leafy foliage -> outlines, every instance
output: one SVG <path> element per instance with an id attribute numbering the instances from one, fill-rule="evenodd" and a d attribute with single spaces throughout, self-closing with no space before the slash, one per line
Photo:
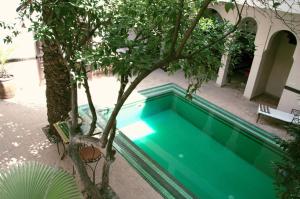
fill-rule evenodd
<path id="1" fill-rule="evenodd" d="M 0 28 L 1 34 L 0 36 L 3 37 L 0 43 L 0 78 L 4 78 L 11 77 L 11 75 L 7 73 L 7 71 L 5 67 L 7 60 L 11 54 L 14 48 L 8 45 L 12 43 L 13 38 L 17 37 L 20 32 L 17 30 L 16 25 L 17 24 L 9 24 L 3 21 L 0 21 Z"/>
<path id="2" fill-rule="evenodd" d="M 81 78 L 80 66 L 85 65 L 96 69 L 100 68 L 105 71 L 110 71 L 121 76 L 131 77 L 137 75 L 146 70 L 153 70 L 153 65 L 163 59 L 174 56 L 191 23 L 204 1 L 188 2 L 170 0 L 162 1 L 149 1 L 133 0 L 129 1 L 119 0 L 108 1 L 88 0 L 81 1 L 73 0 L 60 1 L 46 0 L 32 1 L 22 12 L 22 17 L 31 19 L 32 24 L 31 29 L 35 31 L 37 39 L 49 38 L 54 39 L 60 45 L 67 62 L 76 73 L 77 81 Z M 215 77 L 220 64 L 220 57 L 225 49 L 224 40 L 214 42 L 233 28 L 231 24 L 207 17 L 202 17 L 181 52 L 164 66 L 164 70 L 172 73 L 180 69 L 184 71 L 186 76 L 190 81 L 192 93 L 204 82 Z M 180 14 L 178 35 L 174 33 L 179 13 Z M 28 1 L 24 0 L 23 5 Z"/>
<path id="3" fill-rule="evenodd" d="M 7 60 L 11 54 L 14 49 L 13 47 L 1 46 L 0 47 L 0 78 L 6 78 L 11 76 L 7 73 L 6 67 L 5 69 L 5 65 L 7 61 Z"/>
<path id="4" fill-rule="evenodd" d="M 229 66 L 229 78 L 233 73 L 233 71 L 237 69 L 240 63 L 241 64 L 246 64 L 243 61 L 242 56 L 246 56 L 251 57 L 253 58 L 255 49 L 255 45 L 254 42 L 255 38 L 255 34 L 251 32 L 247 31 L 246 27 L 242 27 L 236 31 L 233 35 L 231 44 L 227 47 L 229 47 L 228 52 L 231 57 L 231 60 Z M 250 67 L 250 66 L 251 65 L 247 66 Z"/>
<path id="5" fill-rule="evenodd" d="M 97 54 L 98 62 L 103 68 L 112 67 L 113 74 L 124 75 L 130 77 L 138 75 L 143 71 L 148 70 L 153 70 L 153 65 L 161 60 L 174 56 L 187 30 L 191 24 L 191 18 L 195 17 L 197 11 L 198 11 L 202 3 L 196 2 L 185 3 L 182 7 L 179 2 L 171 0 L 163 1 L 148 1 L 132 0 L 125 3 L 122 1 L 115 1 L 116 10 L 118 10 L 118 14 L 114 15 L 101 38 L 102 43 L 99 44 L 95 50 L 84 57 L 94 57 L 88 55 Z M 220 58 L 225 49 L 224 41 L 214 42 L 233 27 L 228 23 L 206 17 L 202 17 L 193 31 L 182 51 L 180 56 L 169 62 L 162 68 L 170 73 L 183 69 L 193 88 L 193 93 L 203 82 L 215 77 L 220 64 Z M 175 31 L 176 17 L 180 11 L 182 14 L 180 20 L 180 24 L 176 41 L 173 40 Z"/>
<path id="6" fill-rule="evenodd" d="M 76 102 L 77 98 L 75 88 L 78 81 L 86 80 L 85 69 L 100 69 L 106 71 L 112 71 L 121 82 L 117 103 L 106 125 L 101 138 L 102 146 L 106 145 L 109 137 L 109 143 L 112 143 L 116 117 L 121 107 L 136 86 L 153 71 L 160 68 L 169 73 L 173 73 L 179 70 L 183 70 L 190 84 L 187 90 L 188 97 L 199 88 L 202 83 L 215 77 L 220 66 L 221 55 L 228 49 L 229 42 L 225 42 L 226 37 L 236 30 L 236 26 L 216 19 L 204 13 L 213 0 L 190 1 L 178 0 L 152 0 L 113 0 L 109 1 L 93 0 L 66 0 L 62 1 L 48 0 L 41 0 L 31 1 L 23 0 L 21 7 L 21 17 L 30 19 L 32 24 L 30 28 L 34 30 L 38 39 L 50 39 L 56 42 L 59 47 L 73 79 L 71 83 L 72 95 L 72 111 L 73 119 L 71 131 L 71 135 L 75 134 L 74 130 L 76 125 Z M 107 170 L 102 171 L 108 175 L 110 162 L 114 155 L 110 145 L 107 149 Z M 87 178 L 83 178 L 87 188 L 92 188 L 90 195 L 97 194 L 97 188 L 90 186 L 90 182 Z M 108 185 L 108 180 L 102 177 L 102 188 Z M 84 177 L 86 172 L 82 171 L 80 175 Z M 72 160 L 75 161 L 76 152 Z M 70 147 L 74 147 L 71 142 Z"/>
<path id="7" fill-rule="evenodd" d="M 0 173 L 0 198 L 7 199 L 15 199 L 24 198 L 39 199 L 43 198 L 48 199 L 58 199 L 56 198 L 65 199 L 79 199 L 83 198 L 77 186 L 73 177 L 68 173 L 62 170 L 40 164 L 35 162 L 31 162 L 9 169 L 11 170 L 5 171 Z"/>
<path id="8" fill-rule="evenodd" d="M 0 21 L 0 30 L 3 31 L 7 32 L 7 36 L 6 34 L 3 39 L 3 43 L 9 44 L 7 43 L 12 43 L 12 39 L 17 36 L 18 36 L 20 32 L 16 29 L 16 24 L 9 24 L 3 21 Z"/>
<path id="9" fill-rule="evenodd" d="M 276 184 L 279 197 L 283 199 L 293 199 L 300 198 L 300 125 L 292 125 L 288 127 L 288 131 L 293 137 L 293 139 L 288 141 L 284 140 L 279 140 L 280 145 L 286 154 L 286 157 L 280 162 L 276 163 L 276 180 L 275 184 Z"/>
<path id="10" fill-rule="evenodd" d="M 35 37 L 40 40 L 49 39 L 56 42 L 60 47 L 69 68 L 73 70 L 78 76 L 81 65 L 76 65 L 76 63 L 80 62 L 80 56 L 86 49 L 90 49 L 93 46 L 91 42 L 93 37 L 94 38 L 102 34 L 103 25 L 107 23 L 106 19 L 110 18 L 110 9 L 106 7 L 104 9 L 104 1 L 90 0 L 79 1 L 75 0 L 59 1 L 47 0 L 33 1 L 28 5 L 26 0 L 21 3 L 24 7 L 20 12 L 22 20 L 30 19 L 31 23 L 28 28 L 35 32 Z"/>
<path id="11" fill-rule="evenodd" d="M 235 6 L 233 2 L 228 2 L 226 3 L 225 4 L 225 11 L 228 12 L 231 10 L 232 10 L 236 7 Z"/>

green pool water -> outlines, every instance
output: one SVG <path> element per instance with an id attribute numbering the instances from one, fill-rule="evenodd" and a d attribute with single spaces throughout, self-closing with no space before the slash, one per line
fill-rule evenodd
<path id="1" fill-rule="evenodd" d="M 118 119 L 118 127 L 122 133 L 128 137 L 131 141 L 166 172 L 173 177 L 188 190 L 194 194 L 197 198 L 210 199 L 271 199 L 276 198 L 273 182 L 273 176 L 272 162 L 280 160 L 280 155 L 273 146 L 247 132 L 238 126 L 234 126 L 230 121 L 219 116 L 214 113 L 187 100 L 183 97 L 172 93 L 168 93 L 163 95 L 149 99 L 144 102 L 134 103 L 125 107 L 120 113 Z"/>

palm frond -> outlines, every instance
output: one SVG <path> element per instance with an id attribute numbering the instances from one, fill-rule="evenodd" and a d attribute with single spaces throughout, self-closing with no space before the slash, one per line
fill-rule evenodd
<path id="1" fill-rule="evenodd" d="M 21 165 L 17 166 L 7 171 L 0 172 L 0 199 L 18 199 L 22 198 L 39 199 L 79 199 L 83 198 L 81 193 L 77 186 L 75 181 L 73 177 L 68 173 L 64 170 L 55 168 L 35 162 L 31 162 Z"/>

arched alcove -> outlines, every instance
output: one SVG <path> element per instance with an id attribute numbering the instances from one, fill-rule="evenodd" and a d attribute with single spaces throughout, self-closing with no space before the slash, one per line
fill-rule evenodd
<path id="1" fill-rule="evenodd" d="M 223 20 L 220 14 L 215 9 L 209 8 L 205 11 L 204 16 L 205 17 L 215 19 L 221 22 L 223 22 Z"/>
<path id="2" fill-rule="evenodd" d="M 235 43 L 235 51 L 233 51 L 229 54 L 230 58 L 229 69 L 227 76 L 227 80 L 228 84 L 234 87 L 238 88 L 242 90 L 245 88 L 251 68 L 252 62 L 254 57 L 255 47 L 254 41 L 256 36 L 257 28 L 257 22 L 252 18 L 248 17 L 243 19 L 239 27 L 238 34 L 233 38 Z"/>
<path id="3" fill-rule="evenodd" d="M 293 64 L 293 57 L 295 49 L 297 44 L 297 40 L 293 33 L 284 29 L 273 34 L 269 42 L 267 49 L 263 54 L 262 60 L 261 62 L 259 71 L 260 71 L 259 77 L 256 81 L 256 87 L 254 91 L 255 96 L 260 96 L 265 95 L 264 99 L 268 96 L 273 99 L 273 105 L 277 106 L 285 85 L 290 72 L 290 70 Z"/>
<path id="4" fill-rule="evenodd" d="M 224 27 L 224 21 L 219 12 L 212 8 L 209 8 L 205 10 L 203 17 L 206 18 L 207 18 L 213 21 L 214 26 L 220 28 L 220 32 L 222 32 Z M 215 56 L 216 60 L 219 60 L 219 66 L 223 65 L 222 64 L 222 58 L 223 52 L 219 50 L 215 51 L 214 52 L 214 58 Z M 220 42 L 218 45 L 223 45 L 222 47 L 224 47 L 224 45 L 225 44 Z M 209 32 L 206 33 L 209 34 Z"/>

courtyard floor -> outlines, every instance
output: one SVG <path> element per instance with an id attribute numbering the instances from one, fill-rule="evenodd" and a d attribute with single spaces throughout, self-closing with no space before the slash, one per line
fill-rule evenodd
<path id="1" fill-rule="evenodd" d="M 0 169 L 5 169 L 22 162 L 29 161 L 38 161 L 47 164 L 63 168 L 71 172 L 72 170 L 72 162 L 67 158 L 61 161 L 56 149 L 56 146 L 48 142 L 44 134 L 42 133 L 41 128 L 47 125 L 47 121 L 45 91 L 45 86 L 29 86 L 24 82 L 18 82 L 18 88 L 16 96 L 12 99 L 8 100 L 0 100 Z M 222 108 L 267 131 L 273 134 L 284 138 L 287 137 L 283 124 L 263 117 L 256 124 L 256 114 L 258 103 L 269 103 L 263 99 L 258 99 L 254 101 L 250 101 L 244 98 L 241 90 L 230 87 L 217 87 L 215 83 L 213 81 L 203 84 L 197 94 Z M 118 154 L 117 158 L 112 167 L 110 183 L 121 199 L 141 199 L 145 198 L 154 199 L 162 197 Z M 90 83 L 91 90 L 93 97 L 94 103 L 100 106 L 112 106 L 115 102 L 119 84 L 114 76 L 100 76 L 98 77 L 93 77 Z M 133 100 L 138 94 L 136 91 L 167 83 L 175 83 L 184 88 L 188 86 L 188 81 L 184 79 L 183 73 L 179 72 L 171 76 L 169 76 L 161 70 L 157 70 L 147 77 L 137 88 L 129 100 Z M 82 89 L 79 93 L 79 104 L 86 104 L 85 94 Z M 103 159 L 97 169 L 100 171 Z M 96 176 L 99 180 L 100 175 Z"/>

